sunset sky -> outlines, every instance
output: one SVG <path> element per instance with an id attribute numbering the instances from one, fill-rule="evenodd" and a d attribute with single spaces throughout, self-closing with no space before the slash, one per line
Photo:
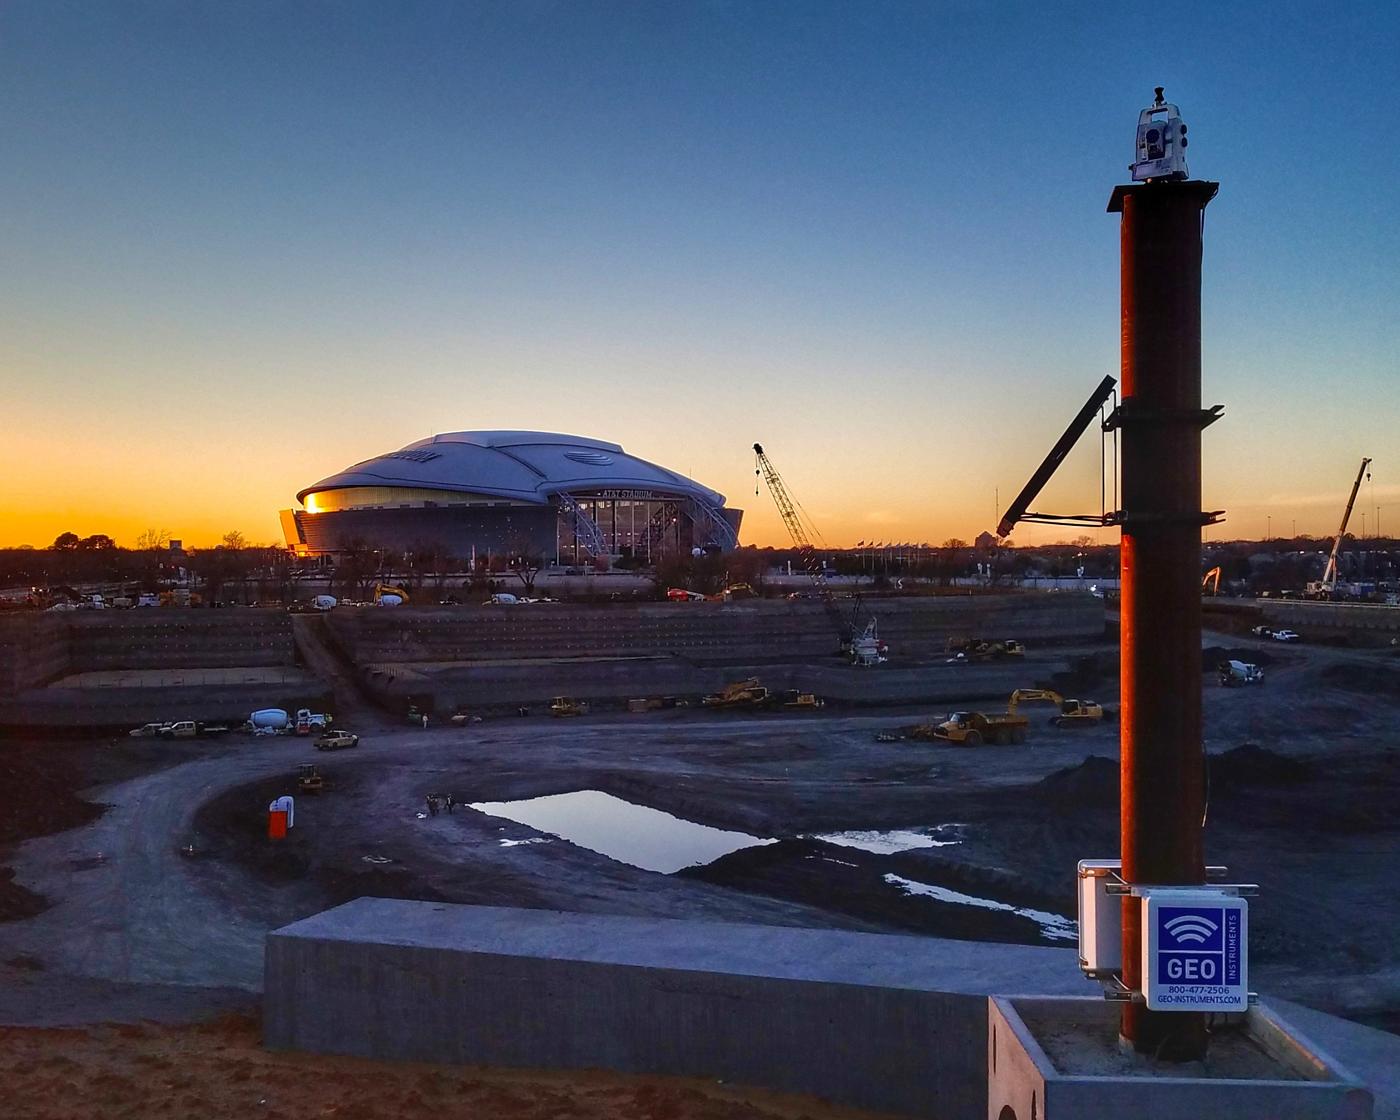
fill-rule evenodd
<path id="1" fill-rule="evenodd" d="M 11 0 L 0 7 L 0 384 L 4 388 L 0 545 L 48 545 L 61 532 L 108 533 L 125 545 L 151 527 L 200 546 L 235 528 L 257 543 L 281 539 L 276 515 L 302 487 L 359 460 L 441 431 L 498 428 L 554 430 L 602 438 L 695 477 L 746 510 L 746 543 L 787 542 L 768 493 L 755 494 L 751 445 L 759 440 L 833 546 L 871 539 L 939 542 L 985 529 L 1104 373 L 1118 374 L 1118 217 L 1104 212 L 1111 187 L 1126 180 L 1137 114 L 1161 83 L 1190 126 L 1192 174 L 1222 182 L 1205 222 L 1204 397 L 1228 411 L 1205 435 L 1205 505 L 1229 511 L 1213 538 L 1333 532 L 1361 456 L 1376 458 L 1352 529 L 1400 531 L 1400 147 L 1393 106 L 1400 65 L 1400 8 L 1390 4 L 636 3 L 69 3 Z M 1098 511 L 1100 446 L 1088 436 L 1037 507 Z M 1068 535 L 1025 528 L 1022 544 Z"/>

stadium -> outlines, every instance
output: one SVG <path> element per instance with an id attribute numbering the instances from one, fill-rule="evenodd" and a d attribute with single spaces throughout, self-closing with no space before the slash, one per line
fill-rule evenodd
<path id="1" fill-rule="evenodd" d="M 357 547 L 403 552 L 430 547 L 471 562 L 482 556 L 530 554 L 555 563 L 581 563 L 601 556 L 651 563 L 667 554 L 699 548 L 734 548 L 743 511 L 725 508 L 725 497 L 678 473 L 628 454 L 617 444 L 563 434 L 520 431 L 471 431 L 439 434 L 354 465 L 297 493 L 302 509 L 281 511 L 286 542 L 301 556 L 322 556 Z"/>

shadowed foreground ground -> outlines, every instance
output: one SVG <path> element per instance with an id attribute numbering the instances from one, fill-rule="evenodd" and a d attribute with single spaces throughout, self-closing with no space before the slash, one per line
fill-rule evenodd
<path id="1" fill-rule="evenodd" d="M 874 1114 L 833 1107 L 811 1098 L 732 1088 L 715 1082 L 586 1072 L 508 1071 L 262 1051 L 258 1022 L 249 1016 L 229 1016 L 197 1026 L 115 1025 L 81 1028 L 0 1028 L 0 1080 L 6 1099 L 3 1114 L 23 1120 L 127 1120 L 235 1120 L 303 1120 L 308 1117 L 333 1117 L 342 1120 L 405 1120 L 429 1116 L 446 1120 L 748 1120 L 875 1120 Z"/>

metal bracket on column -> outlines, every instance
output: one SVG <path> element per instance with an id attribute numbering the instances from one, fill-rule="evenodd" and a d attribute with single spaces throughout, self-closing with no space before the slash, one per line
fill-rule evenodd
<path id="1" fill-rule="evenodd" d="M 1115 974 L 1100 978 L 1104 986 L 1103 995 L 1105 1000 L 1123 1003 L 1144 1002 L 1143 994 L 1127 987 L 1120 975 Z"/>
<path id="2" fill-rule="evenodd" d="M 1104 525 L 1115 525 L 1130 531 L 1143 528 L 1188 525 L 1205 526 L 1220 523 L 1224 517 L 1225 510 L 1175 513 L 1135 513 L 1124 511 L 1116 511 L 1105 516 Z"/>
<path id="3" fill-rule="evenodd" d="M 1201 430 L 1223 417 L 1225 405 L 1215 405 L 1208 409 L 1156 409 L 1136 404 L 1134 398 L 1126 398 L 1103 421 L 1102 428 L 1106 432 L 1131 426 L 1161 424 L 1184 424 L 1197 426 Z"/>

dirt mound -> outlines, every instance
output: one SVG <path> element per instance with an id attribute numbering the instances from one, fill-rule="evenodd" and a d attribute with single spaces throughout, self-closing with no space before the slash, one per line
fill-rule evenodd
<path id="1" fill-rule="evenodd" d="M 88 783 L 61 753 L 46 753 L 42 747 L 23 749 L 9 749 L 0 754 L 0 844 L 63 831 L 89 822 L 102 814 L 106 807 L 83 800 L 72 791 Z"/>
<path id="2" fill-rule="evenodd" d="M 1202 668 L 1205 673 L 1216 673 L 1221 662 L 1227 660 L 1236 660 L 1265 667 L 1274 664 L 1275 659 L 1268 651 L 1233 647 L 1209 646 L 1202 650 Z"/>
<path id="3" fill-rule="evenodd" d="M 1302 784 L 1313 776 L 1314 768 L 1306 762 L 1282 755 L 1253 743 L 1248 744 L 1209 758 L 1209 773 L 1212 786 L 1229 788 Z"/>
<path id="4" fill-rule="evenodd" d="M 1093 805 L 1118 805 L 1120 789 L 1119 761 L 1103 756 L 1091 755 L 1077 766 L 1054 772 L 1030 788 L 1036 799 L 1056 804 Z"/>
<path id="5" fill-rule="evenodd" d="M 1327 666 L 1321 673 L 1322 680 L 1334 687 L 1373 696 L 1400 697 L 1400 672 L 1387 666 L 1355 663 L 1357 664 L 1335 664 Z"/>
<path id="6" fill-rule="evenodd" d="M 1117 649 L 1073 658 L 1068 670 L 1057 672 L 1046 679 L 1036 682 L 1036 687 L 1049 688 L 1066 695 L 1080 695 L 1097 690 L 1116 680 L 1119 672 L 1119 657 Z"/>
<path id="7" fill-rule="evenodd" d="M 14 883 L 14 870 L 6 867 L 0 867 L 0 921 L 24 920 L 46 910 L 49 905 L 47 898 Z"/>

